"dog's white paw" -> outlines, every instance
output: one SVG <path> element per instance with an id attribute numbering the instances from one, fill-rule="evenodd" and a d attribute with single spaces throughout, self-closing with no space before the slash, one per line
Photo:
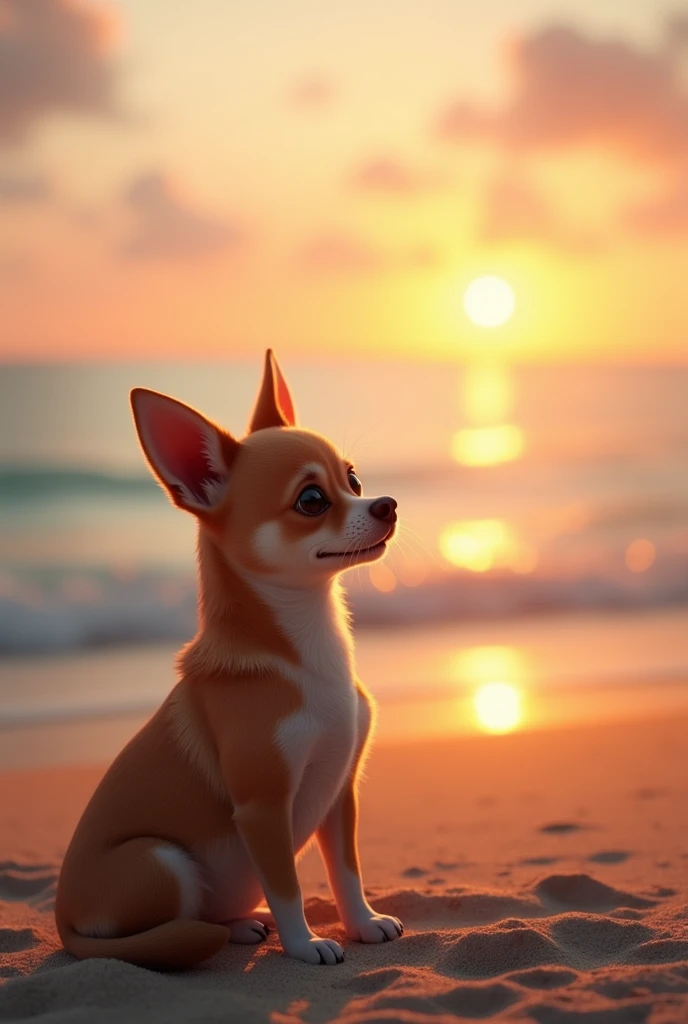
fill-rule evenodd
<path id="1" fill-rule="evenodd" d="M 403 935 L 404 927 L 401 921 L 394 917 L 371 912 L 370 916 L 358 920 L 346 927 L 348 937 L 354 940 L 366 943 L 381 943 L 395 939 Z"/>
<path id="2" fill-rule="evenodd" d="M 230 931 L 229 941 L 234 943 L 245 944 L 256 944 L 266 939 L 270 929 L 261 921 L 254 919 L 236 919 L 225 923 Z"/>
<path id="3" fill-rule="evenodd" d="M 309 963 L 319 965 L 323 964 L 331 965 L 343 962 L 344 954 L 339 944 L 335 940 L 324 939 L 317 936 L 312 937 L 287 944 L 283 944 L 285 955 Z"/>

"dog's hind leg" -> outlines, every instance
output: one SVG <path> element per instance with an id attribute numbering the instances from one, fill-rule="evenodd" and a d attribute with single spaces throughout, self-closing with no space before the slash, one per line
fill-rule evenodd
<path id="1" fill-rule="evenodd" d="M 202 901 L 202 883 L 198 865 L 180 846 L 155 838 L 143 837 L 129 840 L 101 855 L 96 862 L 74 860 L 68 875 L 60 881 L 57 897 L 56 914 L 60 935 L 67 949 L 79 957 L 111 956 L 141 964 L 177 967 L 197 963 L 216 952 L 229 939 L 226 927 L 197 921 Z"/>

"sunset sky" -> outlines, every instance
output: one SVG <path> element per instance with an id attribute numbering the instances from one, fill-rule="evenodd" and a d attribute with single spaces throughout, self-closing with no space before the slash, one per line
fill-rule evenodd
<path id="1" fill-rule="evenodd" d="M 78 2 L 74 0 L 0 0 L 0 300 L 3 310 L 0 357 L 8 359 L 252 357 L 270 343 L 289 356 L 360 354 L 447 358 L 471 355 L 482 348 L 519 360 L 685 361 L 688 356 L 688 5 L 670 12 L 659 0 L 486 0 L 473 6 L 449 0 L 385 0 L 324 4 L 309 0 Z M 499 274 L 512 285 L 518 303 L 511 322 L 490 332 L 470 324 L 461 308 L 464 288 L 480 274 Z"/>

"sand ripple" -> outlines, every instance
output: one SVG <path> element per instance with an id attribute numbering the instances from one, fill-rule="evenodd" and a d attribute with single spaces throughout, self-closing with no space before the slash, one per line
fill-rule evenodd
<path id="1" fill-rule="evenodd" d="M 547 874 L 527 888 L 485 892 L 463 887 L 427 893 L 405 888 L 375 894 L 376 907 L 404 918 L 408 930 L 402 940 L 375 947 L 345 942 L 347 961 L 336 969 L 313 968 L 284 958 L 274 937 L 261 947 L 229 947 L 197 971 L 167 976 L 109 960 L 76 962 L 59 948 L 51 913 L 56 871 L 53 866 L 12 863 L 0 867 L 0 1020 L 59 1024 L 122 1022 L 243 1021 L 276 1024 L 370 1024 L 376 1020 L 417 1024 L 494 1018 L 543 1024 L 671 1024 L 688 1020 L 688 903 L 672 891 L 651 897 L 614 888 L 587 874 Z M 343 939 L 332 902 L 319 897 L 308 900 L 308 918 L 323 934 Z"/>

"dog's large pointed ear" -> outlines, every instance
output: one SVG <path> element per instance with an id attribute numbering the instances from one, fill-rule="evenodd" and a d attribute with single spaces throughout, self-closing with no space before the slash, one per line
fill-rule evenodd
<path id="1" fill-rule="evenodd" d="M 134 388 L 130 397 L 136 429 L 141 446 L 154 474 L 167 491 L 174 504 L 196 514 L 212 511 L 226 494 L 231 466 L 240 446 L 238 442 L 189 406 L 160 393 L 142 388 Z"/>
<path id="2" fill-rule="evenodd" d="M 260 391 L 252 415 L 249 428 L 249 433 L 269 427 L 295 426 L 296 419 L 293 401 L 289 388 L 281 372 L 272 350 L 268 349 L 266 354 L 263 378 Z"/>

